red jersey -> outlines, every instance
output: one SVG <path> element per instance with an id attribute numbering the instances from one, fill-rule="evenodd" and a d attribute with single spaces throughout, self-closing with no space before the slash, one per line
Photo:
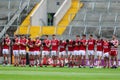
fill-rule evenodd
<path id="1" fill-rule="evenodd" d="M 13 50 L 19 50 L 19 45 L 18 45 L 20 42 L 21 41 L 17 38 L 14 39 L 15 41 L 13 45 Z"/>
<path id="2" fill-rule="evenodd" d="M 29 51 L 34 51 L 34 41 L 33 40 L 30 40 L 28 41 Z"/>
<path id="3" fill-rule="evenodd" d="M 46 44 L 44 45 L 43 46 L 43 50 L 45 51 L 49 51 L 51 49 L 49 47 L 51 43 L 51 41 L 47 39 L 47 40 L 42 41 Z"/>
<path id="4" fill-rule="evenodd" d="M 25 39 L 20 39 L 20 50 L 26 50 L 27 39 L 23 38 Z"/>
<path id="5" fill-rule="evenodd" d="M 81 40 L 77 40 L 75 41 L 74 50 L 79 50 L 79 41 Z"/>
<path id="6" fill-rule="evenodd" d="M 111 50 L 117 50 L 118 48 L 114 46 L 114 45 L 118 45 L 119 43 L 119 41 L 117 40 L 111 40 L 111 43 L 114 44 L 111 46 Z"/>
<path id="7" fill-rule="evenodd" d="M 87 40 L 83 39 L 81 39 L 80 42 L 80 46 L 79 50 L 86 50 L 86 48 Z"/>
<path id="8" fill-rule="evenodd" d="M 51 40 L 52 51 L 58 51 L 59 44 L 59 40 L 55 39 L 56 40 Z"/>
<path id="9" fill-rule="evenodd" d="M 97 42 L 96 40 L 97 51 L 103 51 L 103 41 L 102 40 L 98 40 Z"/>
<path id="10" fill-rule="evenodd" d="M 34 49 L 36 51 L 40 51 L 40 49 L 41 41 L 40 40 L 36 40 L 35 42 Z M 36 45 L 40 44 L 39 46 Z"/>
<path id="11" fill-rule="evenodd" d="M 94 39 L 90 39 L 87 41 L 88 49 L 89 50 L 94 50 L 95 48 L 95 40 Z"/>
<path id="12" fill-rule="evenodd" d="M 69 40 L 68 47 L 68 51 L 73 51 L 73 41 L 71 40 Z"/>
<path id="13" fill-rule="evenodd" d="M 104 42 L 103 45 L 103 52 L 105 53 L 110 51 L 110 47 L 108 42 Z"/>
<path id="14" fill-rule="evenodd" d="M 66 51 L 66 42 L 65 41 L 61 41 L 63 42 L 59 45 L 60 49 L 60 52 L 65 51 Z"/>
<path id="15" fill-rule="evenodd" d="M 10 44 L 10 39 L 9 38 L 5 38 L 4 42 L 5 42 L 3 46 L 3 49 L 9 49 L 9 45 L 6 44 Z"/>

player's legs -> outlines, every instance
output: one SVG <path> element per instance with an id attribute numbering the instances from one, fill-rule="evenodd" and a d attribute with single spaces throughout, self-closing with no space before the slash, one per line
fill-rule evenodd
<path id="1" fill-rule="evenodd" d="M 65 63 L 66 52 L 64 51 L 60 52 L 59 53 L 59 65 L 60 67 L 64 67 Z"/>
<path id="2" fill-rule="evenodd" d="M 117 68 L 118 64 L 117 51 L 111 51 L 111 65 L 112 67 L 110 68 Z M 117 65 L 114 65 L 114 61 L 116 64 Z"/>
<path id="3" fill-rule="evenodd" d="M 42 64 L 45 65 L 46 68 L 48 65 L 49 53 L 49 51 L 42 51 Z"/>
<path id="4" fill-rule="evenodd" d="M 19 51 L 17 50 L 13 50 L 14 60 L 14 66 L 19 66 Z"/>
<path id="5" fill-rule="evenodd" d="M 53 62 L 53 67 L 56 67 L 57 65 L 57 51 L 51 51 L 51 54 Z"/>
<path id="6" fill-rule="evenodd" d="M 35 58 L 35 65 L 38 66 L 42 67 L 41 60 L 42 62 L 42 54 L 41 56 L 40 51 L 36 51 L 34 52 Z"/>
<path id="7" fill-rule="evenodd" d="M 26 65 L 26 51 L 24 50 L 20 50 L 20 59 L 21 67 L 25 67 Z"/>
<path id="8" fill-rule="evenodd" d="M 34 66 L 34 53 L 35 52 L 31 51 L 29 53 L 29 64 L 30 68 L 32 66 Z"/>
<path id="9" fill-rule="evenodd" d="M 97 61 L 98 59 L 97 64 L 97 68 L 102 68 L 100 67 L 102 55 L 102 51 L 97 51 Z"/>
<path id="10" fill-rule="evenodd" d="M 68 51 L 67 58 L 68 62 L 68 66 L 70 66 L 71 59 L 72 53 L 71 51 Z"/>
<path id="11" fill-rule="evenodd" d="M 3 49 L 3 52 L 2 50 L 4 60 L 3 65 L 8 64 L 9 65 L 10 64 L 9 51 L 8 49 Z"/>
<path id="12" fill-rule="evenodd" d="M 94 51 L 93 50 L 89 50 L 88 53 L 89 62 L 90 68 L 93 68 L 94 64 Z"/>
<path id="13" fill-rule="evenodd" d="M 110 67 L 109 60 L 109 53 L 107 52 L 103 54 L 104 60 L 104 68 L 108 67 L 109 68 Z"/>
<path id="14" fill-rule="evenodd" d="M 82 54 L 82 58 L 81 63 L 84 68 L 85 68 L 86 64 L 86 53 L 83 49 Z M 83 64 L 82 62 L 83 60 Z"/>

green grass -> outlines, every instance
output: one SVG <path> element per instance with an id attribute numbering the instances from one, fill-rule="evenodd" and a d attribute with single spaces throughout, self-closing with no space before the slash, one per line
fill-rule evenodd
<path id="1" fill-rule="evenodd" d="M 97 69 L 93 68 L 95 69 L 83 68 L 66 68 L 68 67 L 64 68 L 54 68 L 50 67 L 44 68 L 26 67 L 9 67 L 5 66 L 7 67 L 0 66 L 0 80 L 120 80 L 120 68 L 118 69 Z"/>

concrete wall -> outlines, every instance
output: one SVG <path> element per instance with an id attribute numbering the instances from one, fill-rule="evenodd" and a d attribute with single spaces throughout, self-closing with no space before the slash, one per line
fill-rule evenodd
<path id="1" fill-rule="evenodd" d="M 47 24 L 47 0 L 42 0 L 36 9 L 31 16 L 31 26 L 42 26 Z"/>
<path id="2" fill-rule="evenodd" d="M 47 4 L 48 2 L 47 7 L 47 12 L 50 13 L 56 13 L 59 8 L 61 5 L 65 0 L 47 0 Z M 61 4 L 57 5 L 58 1 L 60 3 Z"/>

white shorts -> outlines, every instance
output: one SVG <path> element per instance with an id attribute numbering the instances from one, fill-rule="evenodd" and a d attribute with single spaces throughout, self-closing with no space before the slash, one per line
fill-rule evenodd
<path id="1" fill-rule="evenodd" d="M 13 55 L 15 56 L 19 56 L 19 50 L 13 50 Z"/>
<path id="2" fill-rule="evenodd" d="M 40 55 L 40 51 L 34 51 L 34 55 Z"/>
<path id="3" fill-rule="evenodd" d="M 103 57 L 107 57 L 108 58 L 109 57 L 109 53 L 107 52 L 103 54 Z"/>
<path id="4" fill-rule="evenodd" d="M 73 55 L 79 55 L 79 51 L 75 50 L 73 53 Z"/>
<path id="5" fill-rule="evenodd" d="M 29 51 L 29 55 L 34 55 L 34 51 Z"/>
<path id="6" fill-rule="evenodd" d="M 4 54 L 9 54 L 9 49 L 3 49 L 2 52 Z"/>
<path id="7" fill-rule="evenodd" d="M 79 55 L 85 56 L 86 55 L 86 51 L 82 50 L 80 50 L 79 53 Z"/>
<path id="8" fill-rule="evenodd" d="M 59 56 L 63 55 L 64 57 L 66 55 L 66 51 L 61 51 L 63 52 L 59 52 Z"/>
<path id="9" fill-rule="evenodd" d="M 73 55 L 73 51 L 68 51 L 68 55 Z"/>
<path id="10" fill-rule="evenodd" d="M 96 54 L 97 52 L 97 56 L 102 56 L 102 51 L 97 51 Z"/>
<path id="11" fill-rule="evenodd" d="M 20 50 L 20 53 L 18 54 L 26 54 L 26 50 Z"/>
<path id="12" fill-rule="evenodd" d="M 88 55 L 95 55 L 94 50 L 88 50 Z"/>
<path id="13" fill-rule="evenodd" d="M 42 51 L 42 56 L 49 55 L 49 51 Z"/>
<path id="14" fill-rule="evenodd" d="M 57 56 L 57 51 L 51 51 L 51 56 Z"/>

